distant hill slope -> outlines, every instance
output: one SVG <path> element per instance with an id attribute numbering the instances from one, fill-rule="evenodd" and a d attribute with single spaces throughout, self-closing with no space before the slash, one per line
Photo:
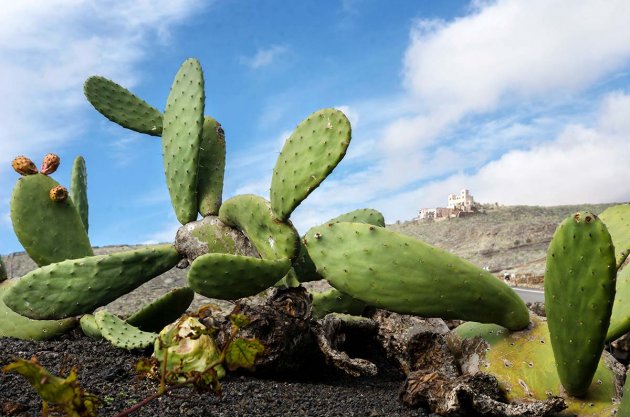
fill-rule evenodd
<path id="1" fill-rule="evenodd" d="M 468 217 L 451 219 L 438 222 L 410 221 L 387 226 L 393 230 L 415 237 L 432 245 L 449 251 L 481 267 L 488 267 L 493 272 L 506 271 L 542 275 L 544 271 L 546 250 L 557 225 L 568 216 L 577 211 L 586 210 L 598 214 L 614 204 L 589 204 L 546 207 L 536 206 L 505 206 L 483 205 L 479 214 Z"/>

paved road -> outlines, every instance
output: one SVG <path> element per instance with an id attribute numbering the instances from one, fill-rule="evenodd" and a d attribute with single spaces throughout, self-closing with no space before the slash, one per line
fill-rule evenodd
<path id="1" fill-rule="evenodd" d="M 544 294 L 542 290 L 539 290 L 527 288 L 512 287 L 521 297 L 526 302 L 544 302 Z"/>

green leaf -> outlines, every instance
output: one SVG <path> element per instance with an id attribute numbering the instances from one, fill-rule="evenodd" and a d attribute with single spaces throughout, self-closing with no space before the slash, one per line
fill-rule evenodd
<path id="1" fill-rule="evenodd" d="M 248 369 L 253 367 L 257 356 L 264 351 L 264 347 L 257 339 L 248 339 L 238 338 L 231 342 L 227 348 L 225 359 L 225 363 L 230 371 L 233 371 L 239 368 L 244 368 Z"/>
<path id="2" fill-rule="evenodd" d="M 251 320 L 246 316 L 242 314 L 234 313 L 229 315 L 229 319 L 233 326 L 234 325 L 236 328 L 240 329 L 250 324 Z"/>
<path id="3" fill-rule="evenodd" d="M 3 368 L 3 373 L 16 372 L 26 378 L 36 391 L 42 400 L 58 406 L 69 416 L 88 417 L 96 416 L 96 409 L 100 404 L 100 400 L 91 394 L 85 392 L 76 381 L 77 375 L 74 369 L 71 370 L 68 376 L 64 379 L 50 373 L 33 358 L 29 361 L 22 359 L 17 359 Z"/>

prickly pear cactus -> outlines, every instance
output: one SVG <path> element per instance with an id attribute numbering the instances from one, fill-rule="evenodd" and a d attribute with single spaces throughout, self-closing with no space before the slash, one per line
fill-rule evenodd
<path id="1" fill-rule="evenodd" d="M 45 340 L 66 332 L 76 326 L 77 322 L 76 318 L 70 318 L 62 320 L 33 320 L 16 313 L 8 307 L 3 301 L 3 297 L 18 280 L 12 279 L 0 283 L 0 337 L 10 337 L 28 340 Z"/>
<path id="2" fill-rule="evenodd" d="M 298 256 L 293 263 L 293 267 L 298 280 L 301 282 L 315 281 L 324 279 L 324 277 L 317 272 L 316 267 L 309 255 L 302 238 L 300 241 L 300 246 Z M 355 210 L 336 217 L 324 223 L 325 224 L 344 222 L 359 223 L 363 223 L 385 228 L 385 222 L 383 214 L 376 210 L 366 208 Z"/>
<path id="3" fill-rule="evenodd" d="M 84 158 L 80 156 L 77 156 L 74 161 L 71 176 L 70 196 L 78 212 L 87 233 L 88 232 L 89 226 L 88 220 L 89 210 L 87 191 L 87 172 Z"/>
<path id="4" fill-rule="evenodd" d="M 226 145 L 224 132 L 220 124 L 213 118 L 205 115 L 200 146 L 198 180 L 198 198 L 199 212 L 202 216 L 217 215 L 222 202 L 222 196 L 225 166 Z"/>
<path id="5" fill-rule="evenodd" d="M 509 287 L 489 273 L 451 254 L 409 237 L 400 235 L 386 229 L 366 224 L 350 223 L 332 223 L 311 229 L 304 238 L 304 243 L 319 272 L 338 290 L 374 306 L 405 314 L 496 323 L 514 330 L 525 328 L 529 322 L 528 310 L 520 297 Z"/>
<path id="6" fill-rule="evenodd" d="M 271 187 L 271 206 L 276 217 L 281 220 L 287 220 L 292 212 L 332 171 L 344 156 L 351 139 L 351 129 L 349 121 L 341 111 L 334 109 L 322 109 L 312 114 L 299 124 L 285 144 L 277 160 L 273 173 Z"/>
<path id="7" fill-rule="evenodd" d="M 185 287 L 173 289 L 155 301 L 144 306 L 126 319 L 127 323 L 146 332 L 157 332 L 163 329 L 167 325 L 174 322 L 183 314 L 184 314 L 193 301 L 194 296 L 194 292 L 191 288 Z"/>
<path id="8" fill-rule="evenodd" d="M 287 274 L 290 268 L 290 262 L 287 258 L 275 260 L 260 259 L 236 255 L 210 253 L 198 257 L 193 263 L 188 274 L 188 284 L 196 292 L 207 297 L 228 300 L 232 300 L 254 295 L 268 288 Z"/>
<path id="9" fill-rule="evenodd" d="M 174 267 L 180 261 L 180 256 L 171 245 L 161 245 L 131 251 L 69 260 L 41 267 L 23 276 L 4 296 L 4 302 L 12 309 L 20 314 L 36 319 L 58 319 L 91 312 L 95 309 L 106 304 L 131 291 L 156 276 Z"/>
<path id="10" fill-rule="evenodd" d="M 600 214 L 599 217 L 605 224 L 610 234 L 615 247 L 615 254 L 618 268 L 623 264 L 630 251 L 630 203 L 627 203 L 610 207 Z"/>
<path id="11" fill-rule="evenodd" d="M 627 266 L 617 273 L 617 277 L 615 298 L 610 319 L 610 324 L 607 331 L 606 342 L 611 342 L 622 336 L 630 331 L 630 270 Z"/>
<path id="12" fill-rule="evenodd" d="M 94 316 L 94 315 L 90 314 L 86 314 L 81 317 L 80 321 L 80 325 L 81 329 L 85 335 L 95 340 L 103 339 L 103 336 Z"/>
<path id="13" fill-rule="evenodd" d="M 589 387 L 603 351 L 615 294 L 616 267 L 615 254 L 611 238 L 604 223 L 591 212 L 579 212 L 568 218 L 559 225 L 548 248 L 545 278 L 545 306 L 558 373 L 562 382 L 568 393 L 575 396 L 584 395 Z"/>
<path id="14" fill-rule="evenodd" d="M 159 334 L 150 332 L 144 332 L 126 322 L 105 310 L 100 310 L 94 314 L 94 318 L 103 338 L 109 341 L 113 346 L 129 350 L 138 349 L 143 349 L 152 346 L 157 338 Z"/>
<path id="15" fill-rule="evenodd" d="M 624 386 L 623 395 L 619 409 L 616 417 L 630 417 L 630 379 L 629 372 L 626 376 L 626 382 Z"/>
<path id="16" fill-rule="evenodd" d="M 545 400 L 550 395 L 562 397 L 569 407 L 558 415 L 564 417 L 584 416 L 595 417 L 608 417 L 614 414 L 618 406 L 624 368 L 608 354 L 599 359 L 595 375 L 584 396 L 580 398 L 570 396 L 564 389 L 557 372 L 547 324 L 543 319 L 534 316 L 529 328 L 516 332 L 511 332 L 497 325 L 468 322 L 458 327 L 453 331 L 458 338 L 471 340 L 477 336 L 486 341 L 489 346 L 481 345 L 470 345 L 475 347 L 474 351 L 465 354 L 461 369 L 466 373 L 482 372 L 490 374 L 497 378 L 498 382 L 508 401 L 526 401 L 530 399 Z"/>
<path id="17" fill-rule="evenodd" d="M 273 216 L 269 202 L 257 195 L 236 195 L 222 204 L 219 214 L 219 219 L 224 223 L 240 230 L 247 236 L 263 259 L 279 259 L 286 258 L 293 259 L 297 254 L 299 242 L 299 236 L 290 222 L 279 222 Z"/>
<path id="18" fill-rule="evenodd" d="M 87 79 L 84 85 L 84 93 L 89 102 L 102 114 L 110 120 L 128 129 L 147 134 L 157 136 L 161 136 L 162 132 L 162 115 L 160 111 L 145 102 L 123 87 L 103 77 L 98 76 L 94 76 Z"/>
<path id="19" fill-rule="evenodd" d="M 181 225 L 196 220 L 198 211 L 197 184 L 198 179 L 199 153 L 203 127 L 205 98 L 203 74 L 199 62 L 194 59 L 188 59 L 182 65 L 176 75 L 168 97 L 163 117 L 162 147 L 164 168 L 168 188 L 176 215 Z"/>
<path id="20" fill-rule="evenodd" d="M 324 318 L 327 314 L 334 313 L 338 313 L 354 315 L 361 315 L 367 306 L 364 302 L 356 299 L 333 288 L 325 291 L 312 293 L 312 317 L 317 320 Z"/>
<path id="21" fill-rule="evenodd" d="M 14 187 L 11 199 L 11 218 L 14 230 L 21 244 L 32 259 L 40 266 L 71 259 L 89 256 L 93 254 L 91 245 L 81 219 L 72 201 L 68 199 L 53 201 L 50 197 L 50 192 L 60 185 L 53 179 L 41 173 L 21 177 Z"/>

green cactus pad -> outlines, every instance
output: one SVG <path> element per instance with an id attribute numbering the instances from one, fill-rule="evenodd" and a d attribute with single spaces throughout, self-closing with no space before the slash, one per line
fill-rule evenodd
<path id="1" fill-rule="evenodd" d="M 619 408 L 618 412 L 617 417 L 630 417 L 630 370 L 626 376 L 626 382 L 624 386 L 622 399 Z"/>
<path id="2" fill-rule="evenodd" d="M 287 258 L 276 260 L 261 259 L 228 254 L 217 254 L 211 253 L 200 256 L 194 260 L 188 274 L 188 284 L 196 292 L 207 297 L 228 300 L 232 300 L 254 295 L 270 287 L 284 276 L 290 270 L 290 263 Z"/>
<path id="3" fill-rule="evenodd" d="M 224 133 L 220 125 L 216 120 L 209 116 L 205 116 L 204 121 L 199 154 L 198 186 L 198 205 L 199 213 L 204 217 L 218 214 L 222 201 L 223 182 L 224 178 L 226 147 Z"/>
<path id="4" fill-rule="evenodd" d="M 100 76 L 92 76 L 85 81 L 84 88 L 84 92 L 87 99 L 95 108 L 98 111 L 110 120 L 128 129 L 155 136 L 160 136 L 162 133 L 162 115 L 160 111 L 151 106 L 128 90 L 112 81 Z"/>
<path id="5" fill-rule="evenodd" d="M 630 204 L 627 203 L 610 207 L 600 214 L 599 217 L 605 224 L 612 238 L 615 248 L 615 254 L 618 268 L 622 265 L 630 251 Z"/>
<path id="6" fill-rule="evenodd" d="M 0 283 L 0 338 L 5 337 L 10 337 L 27 340 L 45 340 L 64 333 L 76 326 L 77 322 L 76 318 L 70 318 L 62 320 L 33 320 L 16 313 L 12 310 L 4 303 L 3 298 L 9 289 L 16 284 L 18 280 L 12 279 L 4 282 Z"/>
<path id="7" fill-rule="evenodd" d="M 425 317 L 439 317 L 447 319 L 459 319 L 500 324 L 514 330 L 522 329 L 530 323 L 528 311 L 522 299 L 509 287 L 491 274 L 456 256 L 409 237 L 372 225 L 353 223 L 333 223 L 311 229 L 303 240 L 319 272 L 337 289 L 371 305 L 404 314 L 413 314 Z"/>
<path id="8" fill-rule="evenodd" d="M 326 291 L 320 292 L 315 292 L 311 293 L 313 298 L 312 303 L 312 317 L 317 320 L 322 318 L 331 313 L 341 313 L 353 315 L 361 315 L 367 304 L 333 288 Z"/>
<path id="9" fill-rule="evenodd" d="M 568 393 L 575 396 L 584 395 L 590 385 L 603 350 L 615 294 L 616 265 L 613 243 L 604 223 L 591 212 L 579 212 L 564 220 L 557 228 L 548 249 L 544 287 L 546 312 L 559 376 Z"/>
<path id="10" fill-rule="evenodd" d="M 200 158 L 199 153 L 203 127 L 205 98 L 204 89 L 204 81 L 201 67 L 197 59 L 188 59 L 182 65 L 176 75 L 168 97 L 163 119 L 162 145 L 164 169 L 168 188 L 176 216 L 182 225 L 196 220 L 198 209 L 197 194 L 198 172 Z"/>
<path id="11" fill-rule="evenodd" d="M 8 279 L 8 276 L 6 268 L 3 261 L 1 257 L 0 258 L 0 283 Z"/>
<path id="12" fill-rule="evenodd" d="M 219 219 L 226 224 L 242 231 L 250 240 L 263 259 L 278 259 L 285 258 L 294 259 L 297 254 L 299 242 L 299 236 L 290 222 L 281 222 L 274 218 L 269 202 L 263 198 L 255 195 L 239 195 L 225 201 L 220 208 Z"/>
<path id="13" fill-rule="evenodd" d="M 324 224 L 333 223 L 347 222 L 354 223 L 358 223 L 369 224 L 375 226 L 381 227 L 385 227 L 385 221 L 384 217 L 382 213 L 374 209 L 366 208 L 362 208 L 364 209 L 359 209 L 343 214 L 332 219 Z"/>
<path id="14" fill-rule="evenodd" d="M 12 309 L 20 314 L 36 319 L 57 319 L 91 312 L 96 308 L 104 305 L 131 291 L 156 276 L 170 269 L 179 262 L 180 256 L 171 245 L 160 245 L 126 252 L 88 257 L 56 263 L 35 270 L 22 277 L 4 296 L 4 302 Z"/>
<path id="15" fill-rule="evenodd" d="M 508 401 L 546 400 L 550 394 L 562 397 L 569 408 L 557 415 L 562 417 L 585 416 L 610 417 L 617 407 L 619 384 L 612 370 L 614 358 L 599 359 L 594 379 L 587 392 L 586 396 L 579 398 L 569 396 L 563 388 L 557 373 L 547 323 L 538 317 L 533 317 L 531 327 L 522 331 L 511 332 L 497 325 L 468 322 L 456 328 L 453 332 L 463 339 L 470 339 L 480 337 L 489 343 L 490 349 L 479 353 L 484 356 L 478 358 L 480 371 L 495 376 Z"/>
<path id="16" fill-rule="evenodd" d="M 270 197 L 274 215 L 281 220 L 286 220 L 297 206 L 331 173 L 344 156 L 351 139 L 351 127 L 349 121 L 341 111 L 333 109 L 322 109 L 312 114 L 306 119 L 300 123 L 292 134 L 287 140 L 277 160 L 272 177 Z"/>
<path id="17" fill-rule="evenodd" d="M 114 315 L 104 310 L 94 313 L 94 318 L 99 328 L 104 339 L 108 340 L 113 346 L 129 350 L 138 349 L 143 349 L 152 346 L 157 338 L 158 333 L 144 332 L 126 322 Z"/>
<path id="18" fill-rule="evenodd" d="M 627 266 L 617 273 L 617 276 L 615 298 L 610 319 L 610 323 L 606 337 L 606 342 L 611 342 L 621 337 L 625 334 L 630 331 L 630 268 Z"/>
<path id="19" fill-rule="evenodd" d="M 80 325 L 81 329 L 85 335 L 95 340 L 99 340 L 103 338 L 101 331 L 95 319 L 94 315 L 90 314 L 86 314 L 81 317 L 80 321 Z"/>
<path id="20" fill-rule="evenodd" d="M 374 226 L 385 227 L 385 223 L 384 216 L 378 211 L 373 209 L 365 208 L 349 212 L 336 217 L 324 223 L 324 224 L 344 222 L 372 224 Z M 309 255 L 303 243 L 303 238 L 300 243 L 299 253 L 293 264 L 294 271 L 297 277 L 300 282 L 318 281 L 324 278 L 317 272 L 316 267 Z"/>
<path id="21" fill-rule="evenodd" d="M 89 209 L 87 191 L 87 172 L 84 158 L 80 156 L 77 156 L 74 161 L 71 176 L 70 197 L 81 219 L 87 233 L 89 229 L 89 224 L 88 219 Z"/>
<path id="22" fill-rule="evenodd" d="M 144 306 L 132 315 L 126 319 L 127 322 L 143 331 L 152 332 L 160 332 L 165 326 L 174 322 L 183 314 L 184 314 L 193 301 L 194 296 L 194 292 L 191 288 L 185 287 L 180 287 L 172 290 L 153 302 Z"/>
<path id="23" fill-rule="evenodd" d="M 71 259 L 84 257 L 94 254 L 86 231 L 80 216 L 70 198 L 62 201 L 51 201 L 49 194 L 51 189 L 59 185 L 54 179 L 42 174 L 27 175 L 19 178 L 13 190 L 11 202 L 11 218 L 14 230 L 21 244 L 32 259 L 40 266 Z"/>

